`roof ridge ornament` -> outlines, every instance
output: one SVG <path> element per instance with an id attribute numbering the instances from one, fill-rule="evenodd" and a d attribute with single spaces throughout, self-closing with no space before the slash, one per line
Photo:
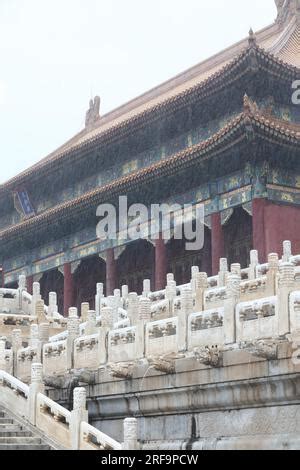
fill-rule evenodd
<path id="1" fill-rule="evenodd" d="M 259 113 L 259 108 L 256 102 L 250 98 L 249 97 L 246 93 L 244 96 L 243 103 L 244 112 L 247 116 L 248 115 L 250 114 L 255 115 Z"/>
<path id="2" fill-rule="evenodd" d="M 256 40 L 256 36 L 255 33 L 254 33 L 252 28 L 250 28 L 249 32 L 248 43 L 249 41 L 249 46 L 252 47 L 256 46 L 257 44 Z"/>
<path id="3" fill-rule="evenodd" d="M 99 96 L 95 96 L 95 98 L 90 100 L 89 107 L 88 111 L 86 112 L 85 127 L 88 131 L 92 128 L 99 122 L 100 118 L 100 106 L 101 100 Z"/>
<path id="4" fill-rule="evenodd" d="M 293 17 L 297 17 L 296 18 L 298 22 L 300 19 L 300 0 L 275 0 L 276 5 L 278 12 L 276 22 L 280 24 L 284 24 L 285 22 L 289 20 Z"/>

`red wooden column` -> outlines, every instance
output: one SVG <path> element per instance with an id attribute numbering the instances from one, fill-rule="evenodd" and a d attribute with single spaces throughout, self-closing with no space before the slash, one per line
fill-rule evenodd
<path id="1" fill-rule="evenodd" d="M 64 315 L 68 317 L 69 308 L 73 306 L 73 295 L 74 291 L 73 278 L 71 266 L 71 263 L 67 263 L 65 264 L 64 265 Z"/>
<path id="2" fill-rule="evenodd" d="M 167 265 L 167 250 L 165 242 L 160 234 L 160 238 L 156 240 L 155 247 L 155 290 L 158 291 L 162 290 L 166 287 Z"/>
<path id="3" fill-rule="evenodd" d="M 300 206 L 278 204 L 268 201 L 265 208 L 265 236 L 266 256 L 270 253 L 278 253 L 280 257 L 282 254 L 283 242 L 287 240 L 291 241 L 292 245 L 292 251 L 295 255 L 300 252 Z"/>
<path id="4" fill-rule="evenodd" d="M 116 262 L 114 254 L 114 250 L 115 249 L 111 248 L 107 250 L 106 255 L 106 295 L 109 296 L 113 295 L 114 291 L 117 287 L 117 271 Z"/>
<path id="5" fill-rule="evenodd" d="M 33 293 L 33 276 L 31 275 L 29 276 L 27 276 L 27 292 L 32 295 Z"/>
<path id="6" fill-rule="evenodd" d="M 203 272 L 206 272 L 210 277 L 212 274 L 212 261 L 211 240 L 211 234 L 210 230 L 206 227 L 205 228 L 204 239 L 203 256 Z"/>
<path id="7" fill-rule="evenodd" d="M 258 199 L 254 199 L 252 202 L 252 218 L 253 240 L 253 248 L 258 251 L 258 255 L 260 263 L 263 263 L 267 261 L 266 245 L 265 226 L 265 211 L 267 204 L 267 200 L 262 198 Z"/>
<path id="8" fill-rule="evenodd" d="M 211 242 L 212 264 L 212 274 L 213 276 L 218 274 L 219 270 L 220 263 L 219 262 L 221 258 L 224 258 L 225 254 L 225 249 L 224 236 L 223 229 L 221 221 L 221 213 L 214 213 L 211 217 Z"/>

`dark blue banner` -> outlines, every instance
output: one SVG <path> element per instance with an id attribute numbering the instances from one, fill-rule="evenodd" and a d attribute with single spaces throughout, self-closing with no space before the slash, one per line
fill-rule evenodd
<path id="1" fill-rule="evenodd" d="M 19 200 L 20 205 L 25 217 L 30 217 L 35 215 L 35 212 L 29 198 L 28 194 L 26 190 L 22 190 L 17 192 L 18 202 Z"/>

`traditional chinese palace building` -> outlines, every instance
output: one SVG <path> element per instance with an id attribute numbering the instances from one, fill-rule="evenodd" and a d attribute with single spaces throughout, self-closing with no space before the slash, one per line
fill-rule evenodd
<path id="1" fill-rule="evenodd" d="M 166 273 L 173 272 L 179 285 L 189 280 L 191 266 L 198 265 L 202 271 L 214 274 L 219 270 L 219 257 L 227 257 L 229 262 L 240 262 L 244 268 L 248 263 L 248 252 L 257 248 L 261 263 L 271 251 L 281 253 L 282 242 L 287 239 L 292 241 L 295 252 L 300 252 L 300 106 L 292 103 L 292 83 L 300 77 L 300 9 L 297 0 L 276 0 L 278 15 L 274 23 L 255 34 L 251 30 L 248 37 L 240 42 L 104 116 L 100 116 L 100 99 L 92 101 L 86 117 L 86 127 L 63 146 L 30 168 L 0 186 L 0 250 L 4 284 L 12 287 L 20 274 L 26 274 L 29 292 L 34 281 L 39 281 L 44 299 L 51 290 L 60 293 L 60 311 L 85 301 L 93 303 L 96 282 L 104 282 L 107 294 L 124 284 L 140 294 L 143 278 L 151 279 L 153 290 L 164 288 Z M 160 239 L 155 242 L 141 240 L 124 244 L 96 238 L 96 208 L 102 203 L 118 204 L 119 195 L 128 195 L 128 203 L 203 203 L 205 207 L 205 245 L 199 252 L 185 251 L 185 241 L 172 240 L 167 243 Z"/>

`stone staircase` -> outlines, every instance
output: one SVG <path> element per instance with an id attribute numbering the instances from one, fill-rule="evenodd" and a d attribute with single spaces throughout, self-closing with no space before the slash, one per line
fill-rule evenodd
<path id="1" fill-rule="evenodd" d="M 51 447 L 44 442 L 42 438 L 37 435 L 37 434 L 22 423 L 18 421 L 8 412 L 0 406 L 0 451 L 3 450 L 51 450 Z"/>

